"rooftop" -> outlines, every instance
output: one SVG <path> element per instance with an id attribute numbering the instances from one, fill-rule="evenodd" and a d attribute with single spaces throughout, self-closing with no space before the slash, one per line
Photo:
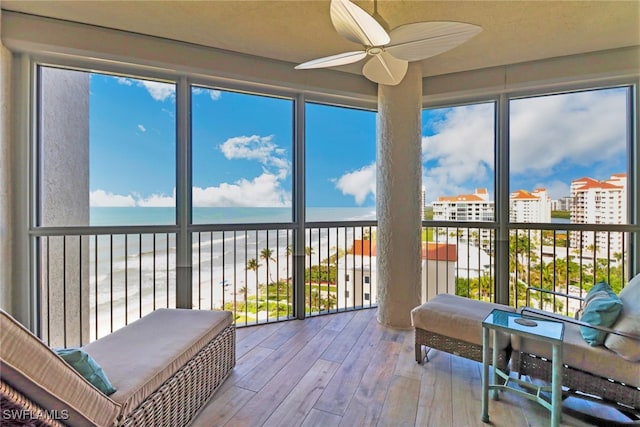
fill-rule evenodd
<path id="1" fill-rule="evenodd" d="M 539 199 L 539 197 L 525 190 L 520 189 L 515 191 L 516 192 L 512 192 L 511 197 L 512 200 L 535 200 Z"/>
<path id="2" fill-rule="evenodd" d="M 438 261 L 455 262 L 457 259 L 457 246 L 454 244 L 445 243 L 423 242 L 422 245 L 422 259 L 427 260 Z M 377 256 L 377 250 L 376 241 L 366 240 L 355 240 L 354 245 L 349 252 L 350 253 L 357 256 Z"/>

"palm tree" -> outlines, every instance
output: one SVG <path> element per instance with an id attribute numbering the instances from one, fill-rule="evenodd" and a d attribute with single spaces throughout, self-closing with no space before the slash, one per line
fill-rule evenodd
<path id="1" fill-rule="evenodd" d="M 253 259 L 248 260 L 247 265 L 247 270 L 251 270 L 255 272 L 257 272 L 258 268 L 262 265 L 260 264 L 259 264 L 255 258 L 251 258 Z"/>
<path id="2" fill-rule="evenodd" d="M 371 240 L 371 229 L 369 228 L 365 229 L 363 229 L 362 240 Z"/>
<path id="3" fill-rule="evenodd" d="M 509 241 L 509 260 L 510 284 L 513 285 L 512 294 L 515 303 L 518 287 L 518 282 L 522 277 L 527 277 L 528 267 L 524 260 L 531 258 L 530 249 L 531 245 L 529 238 L 527 236 L 516 231 L 515 233 L 510 234 Z"/>
<path id="4" fill-rule="evenodd" d="M 479 232 L 474 230 L 469 234 L 471 243 L 476 246 L 479 246 Z"/>
<path id="5" fill-rule="evenodd" d="M 259 264 L 255 258 L 251 258 L 253 259 L 249 259 L 247 263 L 247 270 L 251 270 L 255 272 L 256 272 L 256 279 L 257 277 L 257 272 L 261 264 Z M 259 294 L 258 297 L 259 299 Z"/>
<path id="6" fill-rule="evenodd" d="M 314 253 L 314 251 L 313 247 L 308 246 L 306 247 L 305 248 L 305 267 L 307 266 L 307 262 L 310 267 L 311 263 L 311 257 Z"/>
<path id="7" fill-rule="evenodd" d="M 620 265 L 623 255 L 621 252 L 614 252 L 613 255 L 614 259 L 615 259 L 618 266 Z"/>
<path id="8" fill-rule="evenodd" d="M 273 250 L 272 250 L 268 248 L 263 248 L 260 253 L 260 258 L 264 260 L 266 262 L 267 274 L 270 283 L 273 283 L 273 279 L 271 277 L 270 268 L 269 270 L 270 261 L 276 261 L 273 257 Z"/>
<path id="9" fill-rule="evenodd" d="M 345 255 L 345 251 L 342 249 L 334 246 L 330 248 L 330 252 L 334 252 L 329 257 L 321 261 L 321 264 L 326 265 L 327 271 L 327 282 L 331 284 L 335 284 L 336 282 L 339 259 Z"/>

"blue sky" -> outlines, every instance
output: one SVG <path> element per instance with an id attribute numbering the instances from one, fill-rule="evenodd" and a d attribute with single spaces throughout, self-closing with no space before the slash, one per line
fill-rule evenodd
<path id="1" fill-rule="evenodd" d="M 282 207 L 291 205 L 293 161 L 293 102 L 288 100 L 194 87 L 192 95 L 193 197 L 194 206 Z M 91 79 L 90 114 L 90 186 L 92 206 L 175 206 L 175 87 L 171 84 L 92 74 Z M 511 190 L 546 187 L 553 198 L 567 195 L 571 179 L 585 176 L 606 180 L 612 173 L 626 172 L 625 121 L 625 89 L 608 90 L 511 101 Z M 306 106 L 307 207 L 375 207 L 375 112 L 312 104 Z M 477 187 L 485 187 L 493 194 L 494 169 L 493 165 L 494 113 L 492 103 L 423 111 L 423 181 L 429 202 L 440 196 L 470 193 Z"/>
<path id="2" fill-rule="evenodd" d="M 512 100 L 510 104 L 510 191 L 521 189 L 529 191 L 539 188 L 546 188 L 552 198 L 568 196 L 571 180 L 585 176 L 600 180 L 608 179 L 612 173 L 626 173 L 626 89 L 609 89 L 594 91 Z M 486 187 L 493 198 L 494 188 L 494 104 L 486 103 L 423 112 L 423 182 L 427 191 L 427 200 L 432 200 L 441 195 L 449 196 L 472 193 L 476 187 Z"/>

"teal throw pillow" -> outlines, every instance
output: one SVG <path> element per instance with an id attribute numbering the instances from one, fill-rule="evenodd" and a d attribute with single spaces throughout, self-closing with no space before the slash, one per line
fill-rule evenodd
<path id="1" fill-rule="evenodd" d="M 622 310 L 623 305 L 620 299 L 606 282 L 600 282 L 593 287 L 588 293 L 585 299 L 583 307 L 583 314 L 580 320 L 588 323 L 592 325 L 601 326 L 609 328 L 614 324 Z M 592 346 L 602 345 L 608 333 L 584 326 L 580 326 L 581 333 L 585 341 Z"/>
<path id="2" fill-rule="evenodd" d="M 79 348 L 61 348 L 54 350 L 57 354 L 77 371 L 81 375 L 88 381 L 106 395 L 110 395 L 116 391 L 107 377 L 103 370 L 95 360 L 83 350 Z"/>

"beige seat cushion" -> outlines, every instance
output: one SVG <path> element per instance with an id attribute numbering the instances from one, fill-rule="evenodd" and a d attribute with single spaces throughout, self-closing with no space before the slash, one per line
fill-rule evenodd
<path id="1" fill-rule="evenodd" d="M 421 306 L 414 308 L 411 313 L 413 327 L 482 346 L 482 322 L 493 309 L 499 309 L 514 312 L 514 308 L 508 306 L 480 301 L 448 294 L 440 294 Z M 508 333 L 497 332 L 498 348 L 502 350 L 508 347 L 510 342 L 510 337 Z M 491 330 L 492 336 L 495 331 Z M 493 345 L 493 338 L 490 344 Z"/>
<path id="2" fill-rule="evenodd" d="M 0 310 L 0 370 L 2 379 L 43 408 L 49 410 L 68 410 L 69 416 L 65 423 L 72 426 L 112 426 L 120 410 L 120 405 L 105 395 L 87 381 L 38 338 L 4 311 Z"/>
<path id="3" fill-rule="evenodd" d="M 126 416 L 183 366 L 224 329 L 232 324 L 232 313 L 227 311 L 212 311 L 181 309 L 159 309 L 115 332 L 83 347 L 101 366 L 117 391 L 109 397 L 123 405 L 123 415 Z"/>
<path id="4" fill-rule="evenodd" d="M 623 305 L 622 311 L 611 329 L 629 333 L 640 337 L 640 274 L 635 276 L 620 293 L 619 297 L 622 301 Z M 612 334 L 608 334 L 605 340 L 604 345 L 609 349 L 616 352 L 621 357 L 631 362 L 640 362 L 640 339 L 636 340 L 618 335 Z"/>
<path id="5" fill-rule="evenodd" d="M 633 386 L 640 387 L 640 363 L 630 362 L 619 357 L 613 352 L 602 346 L 593 347 L 586 343 L 582 336 L 578 325 L 565 323 L 563 346 L 563 362 L 571 367 L 591 373 L 598 376 L 615 380 Z M 552 353 L 552 348 L 550 344 L 527 338 L 512 335 L 512 344 L 514 351 L 520 351 L 551 359 Z"/>

